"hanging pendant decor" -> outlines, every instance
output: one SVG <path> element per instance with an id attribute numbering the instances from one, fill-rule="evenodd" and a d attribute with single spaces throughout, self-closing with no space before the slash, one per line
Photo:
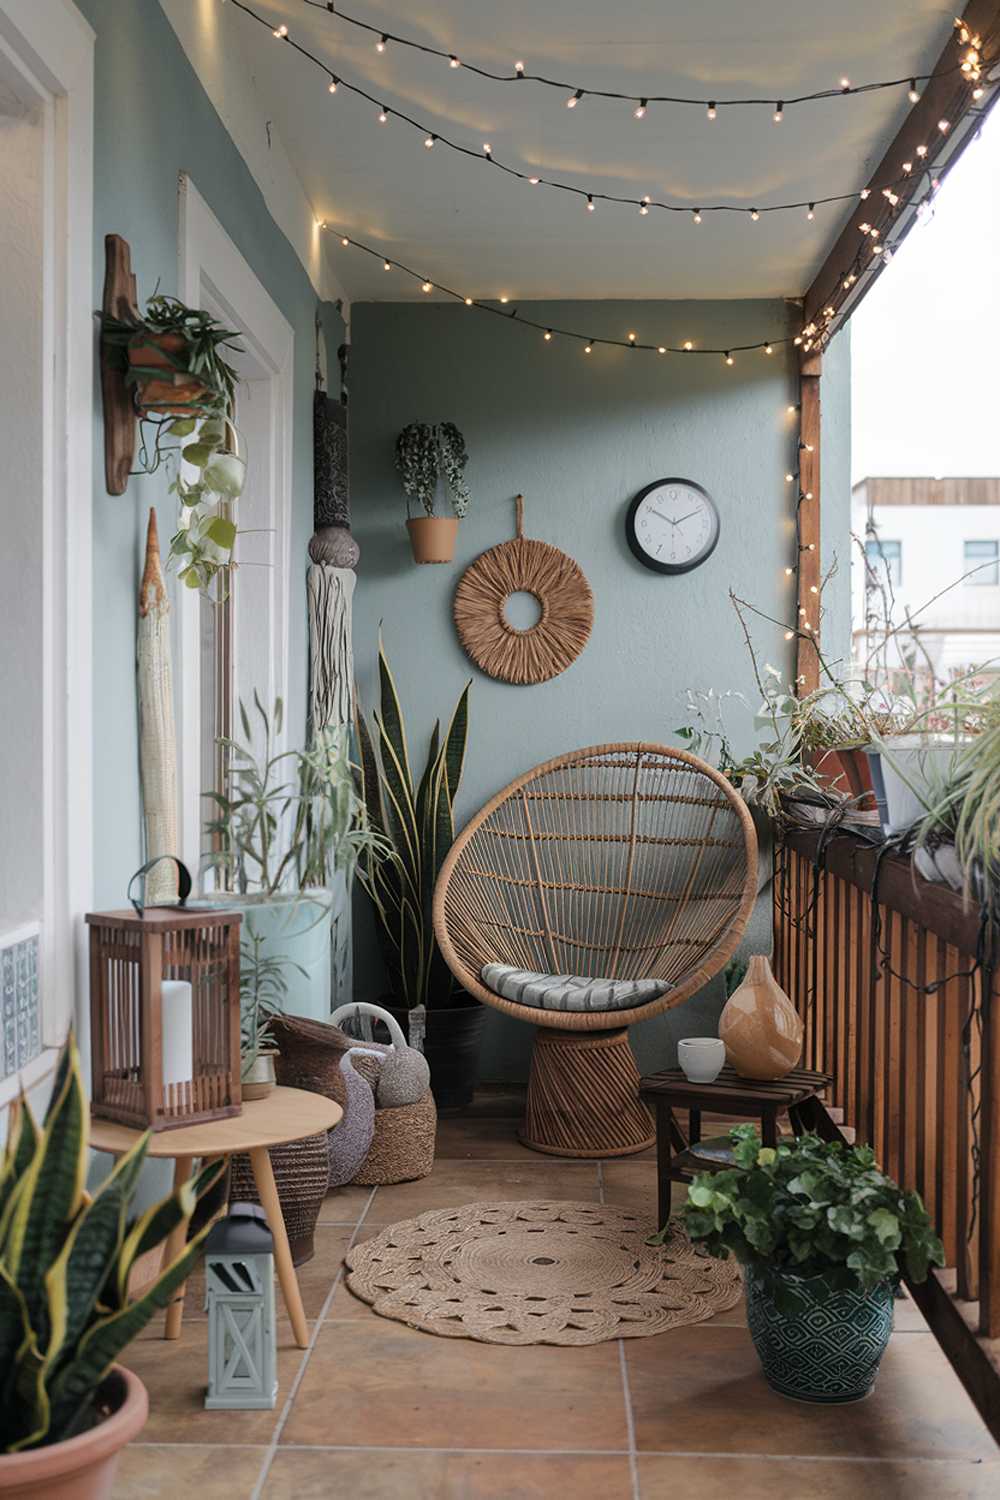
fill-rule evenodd
<path id="1" fill-rule="evenodd" d="M 484 552 L 465 571 L 456 589 L 453 611 L 456 627 L 464 649 L 480 669 L 493 678 L 519 685 L 542 683 L 560 674 L 576 659 L 588 642 L 593 622 L 593 597 L 588 582 L 578 564 L 566 554 L 548 543 L 524 537 L 523 496 L 516 496 L 516 537 Z M 505 612 L 508 599 L 515 593 L 532 594 L 541 612 L 537 621 L 528 629 L 518 629 Z"/>

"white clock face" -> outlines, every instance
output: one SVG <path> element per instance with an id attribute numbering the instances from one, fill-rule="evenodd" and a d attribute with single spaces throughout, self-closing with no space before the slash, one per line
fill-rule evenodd
<path id="1" fill-rule="evenodd" d="M 629 541 L 640 560 L 653 569 L 665 572 L 686 572 L 706 559 L 715 546 L 719 531 L 718 515 L 711 498 L 698 486 L 685 480 L 667 480 L 650 488 L 639 496 L 630 515 Z"/>

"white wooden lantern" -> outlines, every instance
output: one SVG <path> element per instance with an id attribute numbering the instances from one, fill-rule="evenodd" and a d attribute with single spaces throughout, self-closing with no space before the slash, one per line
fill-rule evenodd
<path id="1" fill-rule="evenodd" d="M 277 1398 L 276 1341 L 273 1242 L 263 1209 L 253 1203 L 234 1203 L 227 1218 L 216 1224 L 205 1241 L 205 1267 L 209 1338 L 209 1379 L 205 1406 L 209 1409 L 273 1409 Z"/>

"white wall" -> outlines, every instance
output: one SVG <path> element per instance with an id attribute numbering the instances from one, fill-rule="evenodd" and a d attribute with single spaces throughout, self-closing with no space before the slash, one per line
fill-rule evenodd
<path id="1" fill-rule="evenodd" d="M 43 915 L 43 761 L 42 642 L 43 627 L 42 342 L 43 149 L 44 135 L 41 112 L 28 110 L 5 84 L 0 71 L 0 320 L 6 357 L 0 363 L 0 453 L 3 457 L 2 502 L 3 541 L 0 545 L 0 599 L 4 610 L 0 655 L 0 933 Z"/>

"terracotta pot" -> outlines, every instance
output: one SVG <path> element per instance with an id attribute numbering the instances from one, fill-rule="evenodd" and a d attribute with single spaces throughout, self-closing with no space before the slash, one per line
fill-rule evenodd
<path id="1" fill-rule="evenodd" d="M 164 415 L 198 415 L 204 410 L 201 400 L 207 389 L 202 381 L 177 371 L 170 356 L 182 354 L 186 342 L 180 334 L 172 333 L 159 334 L 140 332 L 127 348 L 129 364 L 135 368 L 165 370 L 164 376 L 138 376 L 136 381 L 137 401 L 142 411 Z"/>
<path id="2" fill-rule="evenodd" d="M 768 1080 L 783 1077 L 797 1065 L 801 1056 L 804 1030 L 802 1021 L 788 997 L 775 980 L 767 956 L 757 955 L 750 958 L 746 976 L 725 1007 L 719 1020 L 719 1036 L 725 1042 L 728 1062 L 740 1076 L 753 1079 Z"/>
<path id="3" fill-rule="evenodd" d="M 406 521 L 415 562 L 419 564 L 445 563 L 453 560 L 459 522 L 456 517 L 425 516 Z"/>
<path id="4" fill-rule="evenodd" d="M 111 1500 L 119 1452 L 142 1431 L 148 1416 L 147 1390 L 135 1374 L 116 1364 L 97 1392 L 99 1406 L 111 1412 L 86 1432 L 62 1442 L 20 1453 L 0 1456 L 0 1495 L 11 1500 Z"/>
<path id="5" fill-rule="evenodd" d="M 245 1069 L 241 1081 L 241 1094 L 244 1101 L 261 1099 L 269 1096 L 276 1086 L 275 1060 L 278 1054 L 276 1049 L 262 1049 Z"/>
<path id="6" fill-rule="evenodd" d="M 877 807 L 870 762 L 866 750 L 860 747 L 842 748 L 838 751 L 841 764 L 846 774 L 851 797 L 855 798 L 858 809 L 864 811 L 874 811 Z"/>
<path id="7" fill-rule="evenodd" d="M 819 749 L 806 752 L 806 762 L 826 788 L 843 796 L 850 795 L 850 785 L 848 773 L 843 760 L 843 752 L 837 749 Z"/>

